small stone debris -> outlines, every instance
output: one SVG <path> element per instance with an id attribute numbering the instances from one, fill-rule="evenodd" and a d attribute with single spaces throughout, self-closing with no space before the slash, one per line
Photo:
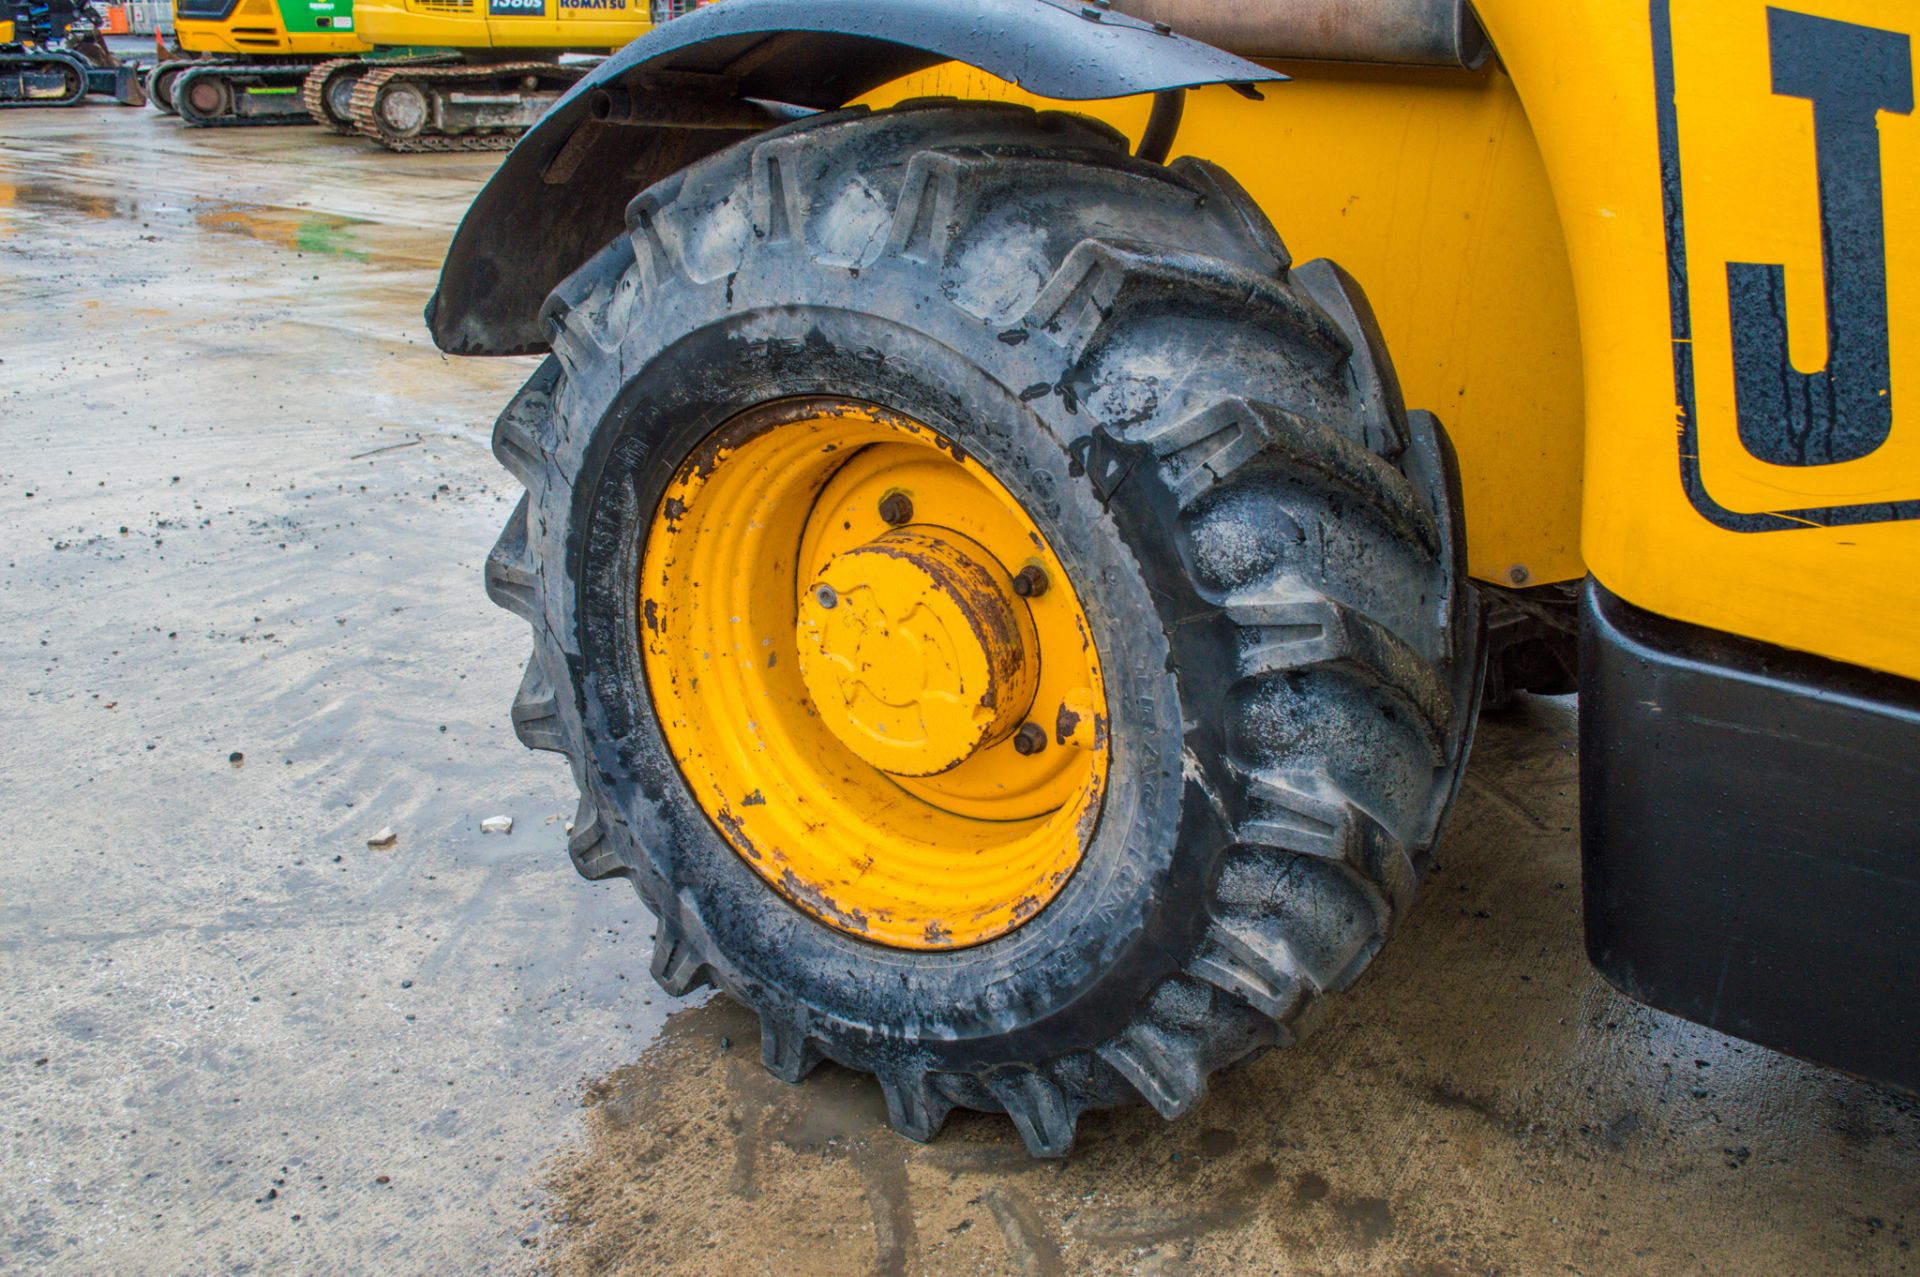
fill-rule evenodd
<path id="1" fill-rule="evenodd" d="M 378 832 L 368 838 L 367 844 L 370 849 L 379 850 L 385 850 L 394 847 L 397 842 L 397 833 L 392 827 L 382 827 Z"/>
<path id="2" fill-rule="evenodd" d="M 240 751 L 234 751 L 229 754 L 228 759 L 230 766 L 236 769 L 243 767 L 245 759 L 244 754 Z"/>
<path id="3" fill-rule="evenodd" d="M 497 815 L 485 818 L 480 823 L 480 827 L 483 833 L 491 833 L 510 834 L 513 827 L 513 817 L 509 815 Z"/>

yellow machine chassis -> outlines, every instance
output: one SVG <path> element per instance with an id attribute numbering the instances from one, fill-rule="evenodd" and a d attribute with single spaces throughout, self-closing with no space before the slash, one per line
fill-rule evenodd
<path id="1" fill-rule="evenodd" d="M 356 0 L 355 19 L 362 39 L 383 48 L 411 46 L 468 49 L 502 48 L 592 51 L 616 49 L 646 33 L 651 26 L 647 4 L 628 1 L 629 7 L 611 9 L 570 6 L 559 0 L 546 0 L 540 14 L 489 17 L 486 0 Z"/>
<path id="2" fill-rule="evenodd" d="M 216 22 L 176 17 L 174 38 L 179 47 L 190 52 L 253 55 L 335 56 L 365 53 L 372 46 L 354 31 L 314 33 L 287 31 L 273 0 L 243 0 L 227 18 Z"/>
<path id="3" fill-rule="evenodd" d="M 1107 772 L 1105 691 L 1087 620 L 1065 570 L 1019 502 L 976 461 L 918 422 L 868 405 L 796 400 L 753 411 L 723 428 L 682 467 L 658 506 L 640 570 L 642 660 L 667 741 L 708 818 L 755 871 L 801 910 L 838 929 L 887 946 L 930 951 L 972 945 L 1009 932 L 1043 908 L 1069 879 L 1097 822 Z"/>

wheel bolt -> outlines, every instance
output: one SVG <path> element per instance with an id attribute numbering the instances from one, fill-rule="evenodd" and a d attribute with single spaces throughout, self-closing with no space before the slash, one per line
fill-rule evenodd
<path id="1" fill-rule="evenodd" d="M 820 584 L 815 591 L 815 598 L 821 608 L 830 610 L 836 608 L 838 601 L 838 595 L 834 588 L 827 584 Z"/>
<path id="2" fill-rule="evenodd" d="M 1046 732 L 1037 723 L 1029 722 L 1019 728 L 1013 737 L 1013 745 L 1017 753 L 1026 756 L 1036 755 L 1046 747 L 1047 739 Z"/>
<path id="3" fill-rule="evenodd" d="M 1030 565 L 1023 568 L 1012 580 L 1012 587 L 1016 595 L 1025 598 L 1039 597 L 1045 593 L 1049 587 L 1049 580 L 1044 570 L 1037 566 Z"/>
<path id="4" fill-rule="evenodd" d="M 889 525 L 898 526 L 911 522 L 914 514 L 912 501 L 903 493 L 896 492 L 888 495 L 879 503 L 878 512 L 881 518 Z"/>

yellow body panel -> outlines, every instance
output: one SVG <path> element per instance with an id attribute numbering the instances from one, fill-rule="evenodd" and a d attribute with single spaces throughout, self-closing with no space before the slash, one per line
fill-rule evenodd
<path id="1" fill-rule="evenodd" d="M 1893 401 L 1891 431 L 1859 456 L 1788 463 L 1755 452 L 1737 427 L 1729 264 L 1780 265 L 1791 374 L 1818 374 L 1828 362 L 1823 221 L 1812 100 L 1777 90 L 1766 0 L 1481 0 L 1475 6 L 1498 51 L 1498 68 L 1470 73 L 1290 65 L 1295 81 L 1266 87 L 1259 103 L 1217 88 L 1193 92 L 1174 151 L 1222 162 L 1266 208 L 1297 259 L 1329 255 L 1353 271 L 1375 305 L 1410 406 L 1438 411 L 1461 455 L 1472 573 L 1502 584 L 1536 584 L 1590 573 L 1631 603 L 1680 620 L 1915 678 L 1920 671 L 1920 424 L 1900 425 L 1900 413 L 1920 391 L 1920 118 L 1897 105 L 1874 116 L 1885 252 L 1850 269 L 1884 273 L 1886 383 L 1872 392 Z M 1873 0 L 1807 0 L 1793 9 L 1880 33 L 1878 47 L 1920 34 L 1920 12 Z M 927 94 L 1023 96 L 967 68 L 947 66 L 889 86 L 874 103 Z M 1100 115 L 1137 138 L 1148 106 L 1138 101 L 1055 104 Z M 1665 134 L 1675 160 L 1676 251 L 1671 272 L 1660 100 L 1675 102 Z M 1858 217 L 1831 231 L 1844 261 Z M 1872 177 L 1871 156 L 1843 174 L 1855 186 Z M 1671 95 L 1656 92 L 1659 59 L 1670 66 Z M 1674 282 L 1685 284 L 1676 326 Z"/>
<path id="2" fill-rule="evenodd" d="M 1297 261 L 1332 257 L 1361 281 L 1381 324 L 1409 406 L 1438 412 L 1461 457 L 1471 571 L 1486 580 L 1535 584 L 1580 577 L 1581 370 L 1571 277 L 1544 168 L 1510 81 L 1495 70 L 1472 74 L 1289 63 L 1290 82 L 1265 88 L 1266 101 L 1251 101 L 1223 87 L 1190 92 L 1173 154 L 1199 156 L 1224 166 L 1265 209 Z M 867 101 L 877 105 L 924 94 L 1037 100 L 975 70 L 950 64 L 896 83 Z M 1137 139 L 1149 104 L 1136 100 L 1045 104 L 1096 115 Z"/>
<path id="3" fill-rule="evenodd" d="M 181 49 L 191 52 L 248 55 L 342 56 L 367 52 L 371 46 L 353 31 L 327 32 L 289 32 L 273 0 L 242 0 L 229 17 L 216 22 L 176 17 L 174 40 Z"/>
<path id="4" fill-rule="evenodd" d="M 647 0 L 606 0 L 602 3 L 570 3 L 566 0 L 356 0 L 355 15 L 362 38 L 379 47 L 409 47 L 598 50 L 616 49 L 651 30 Z M 492 12 L 514 2 L 512 14 Z"/>
<path id="5" fill-rule="evenodd" d="M 1774 92 L 1766 5 L 1758 0 L 1672 0 L 1670 44 L 1661 38 L 1667 4 L 1540 6 L 1515 0 L 1487 0 L 1480 9 L 1518 85 L 1547 161 L 1573 260 L 1586 359 L 1588 439 L 1583 545 L 1590 568 L 1602 583 L 1635 604 L 1679 619 L 1911 677 L 1920 676 L 1920 509 L 1920 420 L 1899 421 L 1920 391 L 1920 119 L 1886 110 L 1876 116 L 1885 240 L 1888 304 L 1885 334 L 1894 422 L 1884 444 L 1861 458 L 1829 464 L 1777 465 L 1753 455 L 1736 430 L 1728 264 L 1784 265 L 1786 316 L 1793 368 L 1811 373 L 1827 362 L 1822 232 L 1811 102 Z M 1676 342 L 1662 177 L 1655 53 L 1671 47 L 1678 206 L 1684 209 L 1686 305 Z M 1920 33 L 1920 10 L 1865 0 L 1822 0 L 1793 8 L 1902 36 Z M 1832 527 L 1799 517 L 1750 517 L 1805 509 L 1850 510 Z M 1690 367 L 1695 391 L 1691 415 L 1676 388 L 1676 359 Z M 1681 469 L 1696 458 L 1701 490 L 1690 498 Z M 1845 254 L 1847 226 L 1827 225 Z M 1850 181 L 1874 176 L 1855 164 Z M 1691 422 L 1692 449 L 1680 429 Z"/>
<path id="6" fill-rule="evenodd" d="M 10 19 L 0 21 L 0 45 L 11 44 L 15 42 L 15 22 Z"/>

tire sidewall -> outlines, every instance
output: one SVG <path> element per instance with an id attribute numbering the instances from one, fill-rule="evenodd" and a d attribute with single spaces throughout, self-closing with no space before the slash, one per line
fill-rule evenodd
<path id="1" fill-rule="evenodd" d="M 1154 555 L 1136 556 L 1125 525 L 1101 505 L 1076 456 L 1076 437 L 1019 394 L 1026 359 L 982 328 L 973 353 L 906 323 L 837 307 L 718 308 L 618 385 L 619 358 L 577 370 L 562 392 L 562 419 L 592 420 L 577 467 L 566 542 L 579 692 L 590 783 L 651 903 L 685 933 L 702 934 L 717 982 L 750 1004 L 800 1019 L 828 1056 L 855 1067 L 884 1068 L 907 1046 L 926 1066 L 970 1072 L 1092 1047 L 1113 1031 L 1113 1007 L 1133 1005 L 1186 962 L 1205 920 L 1196 902 L 1229 835 L 1188 778 L 1176 668 L 1220 663 L 1221 653 L 1171 651 L 1163 625 L 1143 622 L 1178 582 L 1154 580 Z M 1077 872 L 1039 915 L 1006 936 L 962 950 L 922 953 L 873 945 L 819 924 L 777 895 L 717 833 L 675 766 L 646 692 L 638 634 L 638 570 L 653 515 L 678 466 L 715 430 L 749 407 L 809 395 L 869 402 L 922 421 L 979 461 L 1023 504 L 1067 569 L 1092 628 L 1106 683 L 1112 752 L 1102 814 Z M 686 316 L 706 292 L 695 286 L 662 311 Z M 887 313 L 908 315 L 947 308 L 937 294 Z"/>

